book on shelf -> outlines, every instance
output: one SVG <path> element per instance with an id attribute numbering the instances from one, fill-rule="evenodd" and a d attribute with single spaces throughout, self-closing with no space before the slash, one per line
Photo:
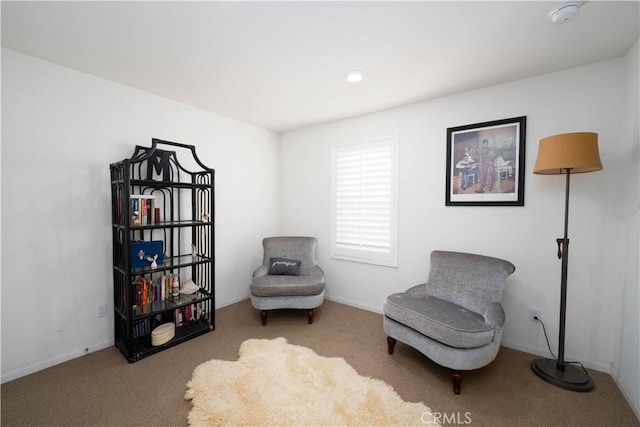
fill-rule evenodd
<path id="1" fill-rule="evenodd" d="M 132 225 L 137 226 L 158 224 L 160 221 L 160 209 L 155 204 L 155 195 L 131 195 L 130 208 Z"/>
<path id="2" fill-rule="evenodd" d="M 174 320 L 176 327 L 185 326 L 189 325 L 197 321 L 196 314 L 197 309 L 195 304 L 191 304 L 186 306 L 176 309 L 174 313 Z"/>
<path id="3" fill-rule="evenodd" d="M 172 293 L 172 289 L 179 288 L 179 278 L 178 274 L 169 274 L 167 275 L 163 275 L 154 279 L 148 279 L 144 277 L 140 277 L 135 280 L 133 284 L 134 288 L 134 305 L 141 306 L 158 301 L 171 300 L 177 300 L 179 295 L 178 293 Z"/>
<path id="4" fill-rule="evenodd" d="M 142 241 L 133 240 L 130 244 L 130 264 L 132 268 L 154 268 L 163 264 L 164 258 L 164 243 L 162 240 Z"/>
<path id="5" fill-rule="evenodd" d="M 133 326 L 133 338 L 138 339 L 146 336 L 151 333 L 151 321 L 148 317 L 135 322 Z"/>

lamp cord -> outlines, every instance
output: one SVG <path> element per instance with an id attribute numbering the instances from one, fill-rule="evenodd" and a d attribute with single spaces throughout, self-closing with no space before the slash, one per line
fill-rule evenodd
<path id="1" fill-rule="evenodd" d="M 550 353 L 553 357 L 553 359 L 557 361 L 558 359 L 556 355 L 552 351 L 546 330 L 546 328 L 544 322 L 538 316 L 534 316 L 533 319 L 539 322 L 542 326 L 546 342 Z M 578 361 L 564 361 L 564 363 L 569 364 L 575 364 L 580 366 L 584 372 L 588 375 L 588 373 L 586 369 L 582 363 Z"/>

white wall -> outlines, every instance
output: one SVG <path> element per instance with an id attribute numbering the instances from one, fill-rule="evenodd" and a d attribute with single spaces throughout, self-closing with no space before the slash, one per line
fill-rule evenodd
<path id="1" fill-rule="evenodd" d="M 638 40 L 627 56 L 628 66 L 627 73 L 627 103 L 626 128 L 630 136 L 624 148 L 624 156 L 633 160 L 628 171 L 629 178 L 624 193 L 624 203 L 621 213 L 622 218 L 621 231 L 629 236 L 625 247 L 621 241 L 619 246 L 626 261 L 624 286 L 617 314 L 621 325 L 616 332 L 616 356 L 612 364 L 612 374 L 638 417 L 640 419 L 640 316 L 639 312 L 640 304 L 639 267 L 640 214 L 639 210 L 640 200 L 640 108 L 639 104 L 640 84 L 638 76 L 640 75 L 640 42 Z"/>
<path id="2" fill-rule="evenodd" d="M 250 273 L 259 262 L 262 236 L 277 233 L 279 221 L 279 137 L 274 133 L 11 51 L 2 49 L 2 361 L 2 382 L 6 381 L 83 354 L 86 347 L 91 351 L 113 344 L 109 163 L 132 156 L 134 145 L 149 145 L 153 137 L 195 145 L 200 159 L 207 165 L 216 169 L 216 303 L 218 307 L 247 297 Z M 105 318 L 96 318 L 96 306 L 107 302 L 110 314 Z"/>
<path id="3" fill-rule="evenodd" d="M 529 320 L 529 308 L 540 308 L 555 352 L 557 348 L 559 306 L 560 262 L 557 258 L 556 238 L 562 237 L 564 208 L 564 177 L 532 175 L 539 140 L 546 136 L 573 131 L 593 131 L 599 133 L 599 144 L 604 170 L 597 173 L 574 175 L 571 186 L 570 253 L 566 351 L 567 360 L 579 359 L 591 367 L 608 372 L 616 354 L 614 343 L 620 320 L 613 315 L 619 307 L 623 292 L 628 226 L 621 211 L 629 171 L 638 157 L 629 157 L 630 136 L 623 125 L 627 104 L 627 61 L 618 59 L 411 105 L 377 113 L 282 134 L 282 231 L 287 234 L 317 235 L 320 250 L 319 259 L 327 274 L 328 298 L 380 312 L 385 296 L 425 281 L 428 272 L 430 251 L 436 248 L 480 253 L 509 259 L 518 269 L 509 279 L 503 301 L 507 317 L 503 340 L 505 345 L 534 353 L 548 355 L 541 326 Z M 399 268 L 392 268 L 329 259 L 330 201 L 330 148 L 332 144 L 377 139 L 398 133 L 400 139 L 399 238 Z M 527 115 L 525 207 L 445 207 L 445 178 L 446 131 L 449 127 L 507 118 Z"/>

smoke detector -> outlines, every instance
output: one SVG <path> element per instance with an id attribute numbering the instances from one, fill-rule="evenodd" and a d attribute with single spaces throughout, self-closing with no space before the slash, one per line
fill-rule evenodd
<path id="1" fill-rule="evenodd" d="M 548 15 L 551 20 L 554 24 L 561 24 L 566 22 L 570 20 L 577 14 L 579 9 L 582 5 L 583 1 L 566 1 L 560 6 L 549 11 Z"/>

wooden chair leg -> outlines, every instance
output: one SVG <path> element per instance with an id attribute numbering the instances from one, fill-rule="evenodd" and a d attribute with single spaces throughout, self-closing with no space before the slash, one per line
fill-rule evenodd
<path id="1" fill-rule="evenodd" d="M 309 309 L 308 311 L 307 309 L 308 324 L 312 324 L 313 321 L 314 311 L 313 309 Z"/>
<path id="2" fill-rule="evenodd" d="M 268 312 L 266 310 L 262 310 L 261 313 L 261 318 L 262 326 L 265 326 L 267 322 L 267 320 Z"/>
<path id="3" fill-rule="evenodd" d="M 397 341 L 397 340 L 389 336 L 387 338 L 388 349 L 388 353 L 391 354 L 393 354 L 395 345 Z"/>
<path id="4" fill-rule="evenodd" d="M 463 379 L 463 375 L 461 372 L 457 371 L 453 370 L 455 371 L 452 371 L 451 376 L 453 382 L 453 386 L 454 394 L 459 395 L 461 390 L 461 384 Z"/>

